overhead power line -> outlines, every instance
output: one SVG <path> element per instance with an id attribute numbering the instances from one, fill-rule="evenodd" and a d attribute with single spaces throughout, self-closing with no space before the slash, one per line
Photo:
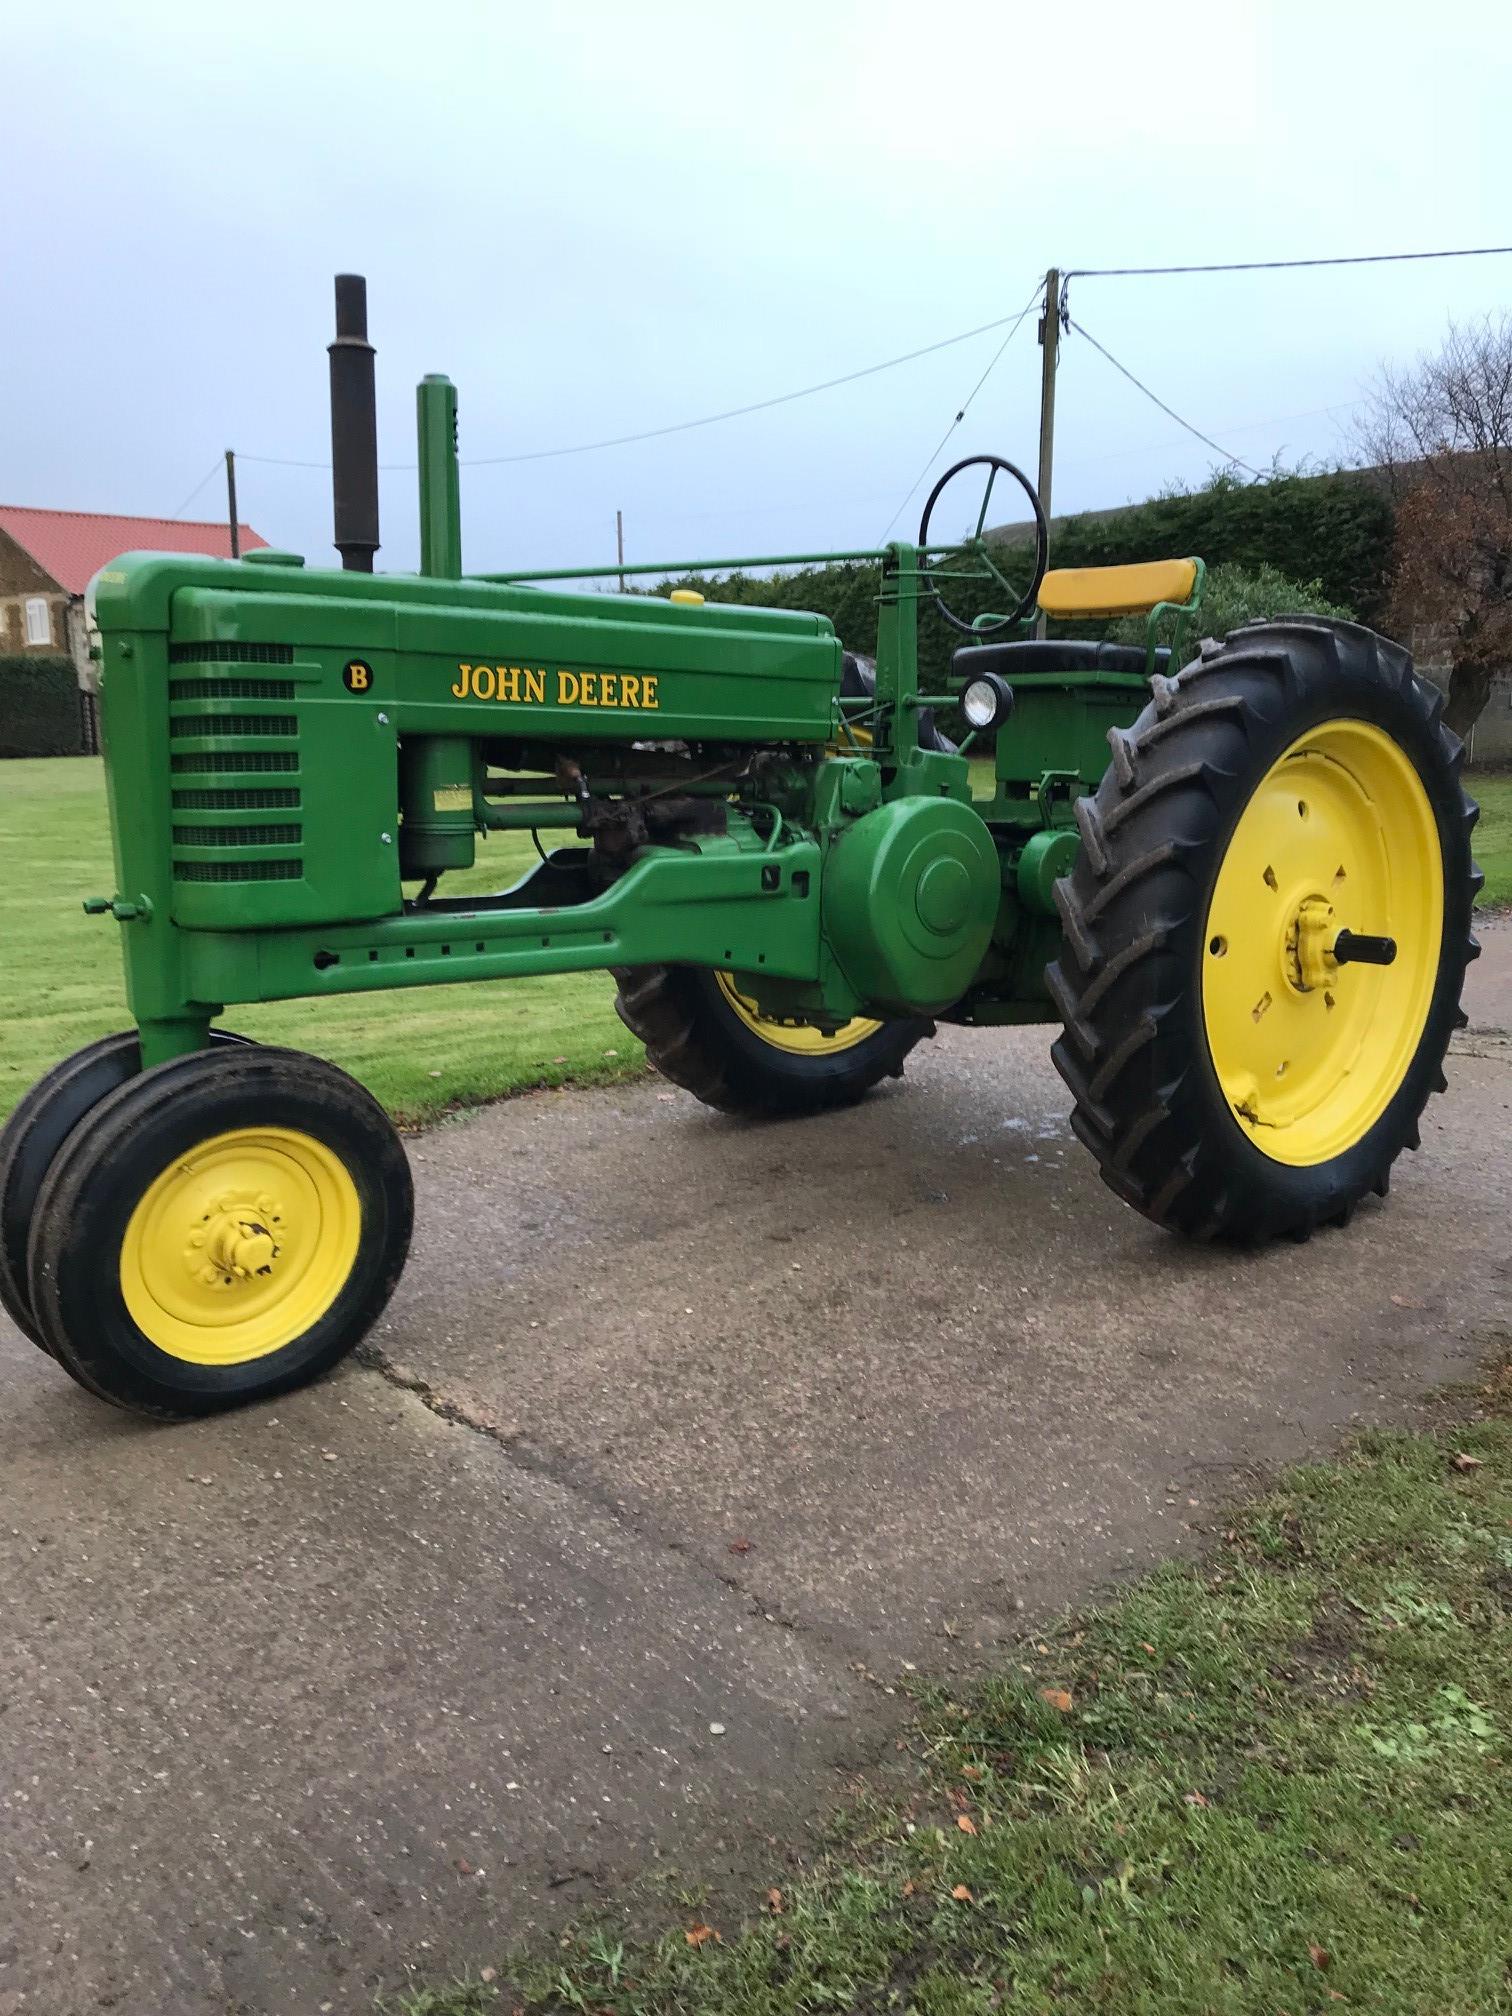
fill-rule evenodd
<path id="1" fill-rule="evenodd" d="M 211 468 L 193 489 L 172 515 L 173 520 L 179 519 L 207 485 L 224 467 L 224 457 L 219 455 Z"/>
<path id="2" fill-rule="evenodd" d="M 1097 269 L 1069 269 L 1064 275 L 1065 280 L 1086 277 L 1143 277 L 1212 273 L 1288 270 L 1505 255 L 1512 254 L 1512 246 L 1444 249 L 1414 252 L 1293 259 Z"/>
<path id="3" fill-rule="evenodd" d="M 1006 335 L 969 394 L 962 402 L 943 434 L 894 512 L 879 542 L 885 544 L 898 520 L 939 458 L 955 429 L 960 424 L 1020 326 L 1044 292 L 1044 283 L 1039 283 L 1009 328 Z"/>
<path id="4" fill-rule="evenodd" d="M 682 421 L 610 437 L 509 454 L 463 459 L 465 467 L 496 467 L 575 456 L 660 439 L 769 410 L 865 379 L 1000 329 L 1008 330 L 1001 345 L 894 515 L 893 524 L 934 463 L 1028 312 L 1027 308 L 1015 316 L 1005 316 L 891 358 L 795 390 Z M 1297 270 L 1512 255 L 1512 245 L 1286 259 L 1189 263 L 1134 267 L 1067 269 L 1063 271 L 1059 307 L 1067 325 L 1071 327 L 1065 293 L 1073 278 L 1146 277 Z M 1171 418 L 1221 455 L 1225 451 L 1167 406 L 1084 330 L 1078 331 Z M 329 470 L 329 461 L 239 453 L 238 460 L 268 466 Z M 181 514 L 217 472 L 213 468 L 173 515 Z M 384 471 L 413 471 L 415 462 L 380 464 Z M 1258 474 L 1236 458 L 1227 458 Z"/>
<path id="5" fill-rule="evenodd" d="M 1139 379 L 1080 324 L 1073 319 L 1068 318 L 1068 326 L 1084 338 L 1127 380 L 1179 425 L 1221 456 L 1226 463 L 1234 464 L 1260 479 L 1264 473 L 1228 451 L 1179 414 Z"/>
<path id="6" fill-rule="evenodd" d="M 1022 320 L 1022 315 L 1002 317 L 899 355 L 796 390 L 688 420 L 618 436 L 556 447 L 496 456 L 462 459 L 462 467 L 489 467 L 567 457 L 669 436 L 771 409 L 867 378 L 960 344 Z M 278 466 L 325 469 L 330 463 L 241 453 L 240 460 Z M 386 469 L 413 469 L 414 463 L 381 465 Z"/>

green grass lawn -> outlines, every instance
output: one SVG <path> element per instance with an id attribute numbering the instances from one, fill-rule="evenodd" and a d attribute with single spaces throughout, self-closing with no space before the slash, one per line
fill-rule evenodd
<path id="1" fill-rule="evenodd" d="M 414 1120 L 526 1087 L 623 1078 L 644 1069 L 643 1051 L 613 1013 L 614 987 L 606 973 L 396 990 L 232 1010 L 227 1024 L 257 1038 L 315 1052 L 354 1073 L 399 1117 Z M 80 898 L 114 891 L 101 764 L 92 758 L 0 762 L 0 1121 L 49 1065 L 99 1036 L 127 1026 L 115 923 L 82 915 Z M 528 835 L 498 835 L 479 842 L 479 866 L 446 882 L 457 894 L 507 887 L 536 858 Z"/>
<path id="2" fill-rule="evenodd" d="M 397 2005 L 412 2016 L 791 2016 L 823 2011 L 930 2016 L 1317 2016 L 1358 2009 L 1389 2016 L 1488 2016 L 1512 2003 L 1512 1373 L 1489 1374 L 1476 1416 L 1431 1433 L 1368 1433 L 1342 1461 L 1292 1472 L 1272 1495 L 1233 1516 L 1204 1565 L 1164 1567 L 1094 1615 L 1025 1643 L 994 1679 L 922 1699 L 910 1783 L 880 1799 L 858 1796 L 828 1849 L 805 1866 L 777 1854 L 748 1900 L 687 1893 L 661 1938 L 639 1942 L 611 1924 L 578 1927 L 545 1955 L 501 1957 L 486 1981 L 420 1990 Z"/>
<path id="3" fill-rule="evenodd" d="M 1470 793 L 1480 805 L 1481 816 L 1474 834 L 1475 855 L 1485 873 L 1486 881 L 1481 900 L 1482 905 L 1497 906 L 1512 904 L 1512 769 L 1472 772 L 1467 781 Z"/>
<path id="4" fill-rule="evenodd" d="M 397 1115 L 409 1122 L 526 1087 L 624 1078 L 643 1070 L 643 1052 L 613 1013 L 613 987 L 606 975 L 588 974 L 392 991 L 234 1010 L 227 1020 L 250 1035 L 314 1052 L 353 1072 Z M 81 914 L 80 898 L 113 890 L 101 764 L 92 758 L 0 762 L 0 1121 L 47 1066 L 95 1038 L 126 1026 L 115 924 Z M 1501 771 L 1472 779 L 1483 809 L 1476 849 L 1487 875 L 1484 903 L 1512 903 L 1512 773 Z M 460 894 L 508 886 L 535 858 L 528 836 L 496 835 L 479 843 L 479 866 L 446 879 L 446 890 Z"/>

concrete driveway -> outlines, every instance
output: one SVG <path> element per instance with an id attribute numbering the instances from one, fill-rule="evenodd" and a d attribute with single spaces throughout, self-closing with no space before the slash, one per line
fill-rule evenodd
<path id="1" fill-rule="evenodd" d="M 1450 1080 L 1389 1199 L 1348 1230 L 1248 1259 L 1178 1246 L 1115 1203 L 1071 1138 L 1044 1031 L 948 1033 L 915 1057 L 906 1082 L 835 1119 L 747 1128 L 661 1086 L 518 1099 L 414 1142 L 419 1211 L 413 1261 L 365 1364 L 287 1402 L 200 1427 L 153 1430 L 95 1405 L 0 1321 L 0 1450 L 0 2015 L 361 2010 L 414 1967 L 435 1978 L 658 1870 L 758 1897 L 779 1855 L 856 1770 L 890 1749 L 901 1663 L 948 1671 L 986 1657 L 1029 1619 L 1193 1541 L 1224 1496 L 1282 1460 L 1330 1448 L 1353 1422 L 1408 1418 L 1425 1388 L 1469 1369 L 1505 1317 L 1512 1271 L 1512 929 L 1489 926 Z"/>

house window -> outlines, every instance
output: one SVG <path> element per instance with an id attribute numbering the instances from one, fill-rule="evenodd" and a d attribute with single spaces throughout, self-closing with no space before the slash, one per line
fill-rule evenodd
<path id="1" fill-rule="evenodd" d="M 26 599 L 25 608 L 26 641 L 29 646 L 52 644 L 51 619 L 47 601 L 40 596 Z"/>

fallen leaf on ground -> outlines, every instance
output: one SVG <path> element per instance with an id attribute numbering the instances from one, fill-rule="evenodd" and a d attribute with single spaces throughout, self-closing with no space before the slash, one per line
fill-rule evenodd
<path id="1" fill-rule="evenodd" d="M 1309 1956 L 1314 1966 L 1321 1971 L 1327 1970 L 1331 1964 L 1331 1955 L 1329 1951 L 1316 1943 L 1309 1942 L 1308 1948 Z"/>
<path id="2" fill-rule="evenodd" d="M 1054 1708 L 1063 1713 L 1070 1713 L 1073 1707 L 1073 1699 L 1070 1693 L 1063 1689 L 1046 1687 L 1039 1690 L 1041 1698 Z"/>
<path id="3" fill-rule="evenodd" d="M 959 1883 L 953 1887 L 951 1894 L 953 1899 L 960 1901 L 974 1901 L 973 1892 L 965 1883 Z"/>
<path id="4" fill-rule="evenodd" d="M 957 1816 L 956 1825 L 959 1830 L 970 1835 L 976 1835 L 978 1831 L 976 1825 L 969 1815 L 963 1813 Z"/>
<path id="5" fill-rule="evenodd" d="M 1475 1457 L 1465 1452 L 1461 1451 L 1455 1453 L 1451 1458 L 1451 1467 L 1458 1471 L 1470 1471 L 1483 1467 L 1483 1459 Z"/>
<path id="6" fill-rule="evenodd" d="M 1420 1311 L 1425 1309 L 1426 1305 L 1422 1300 L 1399 1294 L 1393 1293 L 1390 1297 L 1391 1303 L 1400 1309 Z"/>
<path id="7" fill-rule="evenodd" d="M 685 1940 L 692 1947 L 697 1948 L 711 1940 L 722 1944 L 721 1936 L 715 1929 L 704 1923 L 699 1923 L 685 1930 Z"/>

